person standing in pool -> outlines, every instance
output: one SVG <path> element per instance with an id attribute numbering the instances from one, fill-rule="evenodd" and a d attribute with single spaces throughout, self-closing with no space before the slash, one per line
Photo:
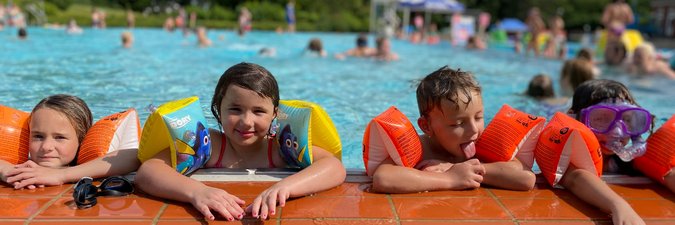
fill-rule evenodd
<path id="1" fill-rule="evenodd" d="M 288 26 L 288 32 L 292 32 L 291 33 L 295 32 L 296 28 L 295 6 L 295 4 L 294 0 L 290 0 L 286 5 L 285 11 L 286 13 L 286 19 Z"/>

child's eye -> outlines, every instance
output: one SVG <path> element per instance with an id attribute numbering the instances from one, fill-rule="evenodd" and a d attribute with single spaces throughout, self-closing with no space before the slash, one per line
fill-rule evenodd
<path id="1" fill-rule="evenodd" d="M 56 136 L 55 139 L 62 140 L 63 139 L 67 139 L 67 137 L 63 136 Z"/>
<path id="2" fill-rule="evenodd" d="M 44 138 L 44 136 L 39 134 L 36 134 L 32 136 L 33 139 L 40 140 Z"/>
<path id="3" fill-rule="evenodd" d="M 267 112 L 263 110 L 254 110 L 254 113 L 257 114 L 264 114 Z"/>
<path id="4" fill-rule="evenodd" d="M 235 112 L 239 112 L 242 110 L 238 108 L 228 108 L 228 111 Z"/>

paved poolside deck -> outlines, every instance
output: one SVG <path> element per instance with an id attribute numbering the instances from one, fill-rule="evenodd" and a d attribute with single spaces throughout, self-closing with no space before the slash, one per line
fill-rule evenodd
<path id="1" fill-rule="evenodd" d="M 15 190 L 6 186 L 0 187 L 0 224 L 16 225 L 21 224 L 124 224 L 129 225 L 144 224 L 177 225 L 200 224 L 324 224 L 390 224 L 394 225 L 487 224 L 495 225 L 508 224 L 516 225 L 535 224 L 611 224 L 610 217 L 578 199 L 565 190 L 550 189 L 540 178 L 534 190 L 527 192 L 508 191 L 486 187 L 467 191 L 445 191 L 410 194 L 380 194 L 368 192 L 370 185 L 366 177 L 352 171 L 348 177 L 347 182 L 333 189 L 287 202 L 286 206 L 277 210 L 277 214 L 265 222 L 246 217 L 243 221 L 228 222 L 223 220 L 212 222 L 204 221 L 200 213 L 187 204 L 158 199 L 139 192 L 123 197 L 99 197 L 97 205 L 89 209 L 77 210 L 72 200 L 72 184 L 29 190 Z M 675 224 L 675 195 L 665 188 L 644 178 L 614 177 L 611 182 L 629 184 L 610 184 L 611 188 L 625 198 L 645 220 L 649 224 Z M 208 185 L 224 189 L 250 203 L 258 193 L 272 185 L 274 181 L 250 181 L 251 176 L 264 180 L 280 179 L 283 173 L 272 173 L 268 176 L 254 176 L 239 173 L 229 177 L 239 181 L 205 181 Z M 193 178 L 202 180 L 223 177 L 221 173 L 197 173 Z"/>

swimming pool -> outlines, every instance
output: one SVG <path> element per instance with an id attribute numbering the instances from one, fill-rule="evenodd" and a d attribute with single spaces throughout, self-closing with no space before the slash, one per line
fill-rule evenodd
<path id="1" fill-rule="evenodd" d="M 42 98 L 55 93 L 67 93 L 79 96 L 89 104 L 96 119 L 131 106 L 139 109 L 141 120 L 145 121 L 149 113 L 145 108 L 150 104 L 158 105 L 167 101 L 195 95 L 201 98 L 202 107 L 212 127 L 216 125 L 208 107 L 218 78 L 231 65 L 244 61 L 257 63 L 269 69 L 279 80 L 281 99 L 301 99 L 316 102 L 323 106 L 335 122 L 343 144 L 343 161 L 348 168 L 363 168 L 361 153 L 363 133 L 368 121 L 392 105 L 396 106 L 415 123 L 418 115 L 415 96 L 416 80 L 445 65 L 473 72 L 482 86 L 487 123 L 504 103 L 523 109 L 532 109 L 533 113 L 538 114 L 536 103 L 522 96 L 530 78 L 538 73 L 545 73 L 552 76 L 557 84 L 561 62 L 517 55 L 507 50 L 499 49 L 480 52 L 468 51 L 445 44 L 435 46 L 415 45 L 402 41 L 393 40 L 393 49 L 403 58 L 396 62 L 381 62 L 368 59 L 349 59 L 342 61 L 331 58 L 317 58 L 303 55 L 303 49 L 311 37 L 320 37 L 330 55 L 353 47 L 356 33 L 310 33 L 278 34 L 271 32 L 253 32 L 241 39 L 230 30 L 210 30 L 208 35 L 214 43 L 210 48 L 198 48 L 195 36 L 184 37 L 180 32 L 168 33 L 159 29 L 133 29 L 135 41 L 132 49 L 121 49 L 120 36 L 123 29 L 92 30 L 87 28 L 82 35 L 68 36 L 65 31 L 29 27 L 29 39 L 23 42 L 16 39 L 16 30 L 6 29 L 0 32 L 0 104 L 28 111 Z M 675 99 L 671 89 L 675 82 L 657 78 L 650 80 L 637 80 L 613 70 L 604 69 L 605 77 L 621 81 L 628 85 L 640 103 L 659 118 L 657 125 L 661 124 L 675 112 Z M 274 47 L 277 53 L 276 57 L 261 57 L 256 54 L 262 47 Z M 374 47 L 374 37 L 369 41 Z"/>

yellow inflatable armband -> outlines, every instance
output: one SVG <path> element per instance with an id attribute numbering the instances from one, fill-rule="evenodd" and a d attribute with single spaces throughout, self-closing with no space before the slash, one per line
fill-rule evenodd
<path id="1" fill-rule="evenodd" d="M 183 99 L 177 100 L 163 104 L 149 116 L 143 128 L 141 140 L 138 155 L 138 159 L 143 162 L 153 157 L 158 153 L 166 149 L 170 149 L 171 155 L 171 164 L 180 174 L 189 174 L 200 168 L 209 160 L 211 153 L 211 147 L 209 131 L 206 126 L 206 120 L 197 97 L 190 97 Z"/>
<path id="2" fill-rule="evenodd" d="M 621 41 L 622 41 L 626 48 L 626 53 L 628 54 L 633 52 L 638 46 L 644 42 L 644 40 L 640 32 L 636 30 L 629 29 L 624 31 L 621 37 Z M 597 46 L 596 53 L 600 54 L 600 55 L 604 54 L 607 43 L 607 30 L 602 30 L 596 45 Z"/>
<path id="3" fill-rule="evenodd" d="M 331 153 L 337 158 L 341 160 L 341 143 L 336 129 L 332 121 L 326 112 L 317 104 L 305 101 L 295 100 L 281 100 L 277 117 L 279 126 L 275 137 L 279 144 L 280 148 L 280 152 L 285 161 L 291 166 L 305 168 L 312 164 L 313 157 L 312 150 L 313 145 L 319 147 Z"/>

